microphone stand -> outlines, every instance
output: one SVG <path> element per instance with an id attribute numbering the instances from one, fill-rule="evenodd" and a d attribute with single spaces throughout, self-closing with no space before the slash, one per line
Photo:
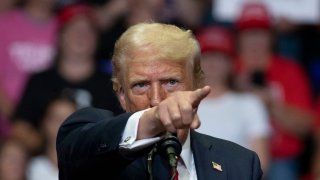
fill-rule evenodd
<path id="1" fill-rule="evenodd" d="M 168 132 L 167 131 L 163 139 L 158 142 L 155 146 L 149 153 L 147 159 L 147 168 L 149 176 L 149 180 L 153 180 L 152 171 L 152 165 L 153 161 L 154 153 L 157 152 L 163 157 L 168 160 L 170 166 L 173 173 L 171 179 L 174 179 L 175 176 L 177 171 L 176 170 L 178 161 L 178 157 L 180 154 L 182 150 L 182 146 L 175 134 Z"/>
<path id="2" fill-rule="evenodd" d="M 182 146 L 180 142 L 176 136 L 177 135 L 169 132 L 166 132 L 165 136 L 158 144 L 157 151 L 158 149 L 159 154 L 169 160 L 169 164 L 173 173 L 171 178 L 172 180 L 175 176 L 177 171 L 176 170 L 178 161 L 178 157 L 180 154 L 182 150 Z"/>

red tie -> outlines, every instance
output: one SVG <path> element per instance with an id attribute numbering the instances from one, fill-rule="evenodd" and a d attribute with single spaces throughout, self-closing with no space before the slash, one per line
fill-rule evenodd
<path id="1" fill-rule="evenodd" d="M 175 176 L 170 180 L 178 180 L 178 178 L 179 174 L 177 170 L 176 169 L 176 173 Z M 174 169 L 171 169 L 170 173 L 171 177 L 174 175 Z"/>

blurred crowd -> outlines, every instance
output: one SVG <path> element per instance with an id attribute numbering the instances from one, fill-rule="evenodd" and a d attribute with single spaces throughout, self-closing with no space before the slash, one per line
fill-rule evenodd
<path id="1" fill-rule="evenodd" d="M 203 125 L 197 131 L 237 143 L 256 152 L 260 159 L 264 173 L 264 179 L 277 180 L 288 179 L 292 180 L 299 179 L 309 180 L 320 179 L 320 32 L 319 25 L 297 24 L 285 18 L 275 19 L 265 5 L 256 1 L 251 2 L 242 7 L 239 16 L 234 22 L 222 22 L 211 14 L 214 1 L 209 0 L 0 0 L 0 180 L 51 180 L 58 179 L 55 139 L 59 127 L 66 117 L 78 109 L 90 106 L 112 110 L 116 115 L 122 112 L 113 89 L 111 80 L 112 66 L 110 62 L 115 41 L 128 26 L 141 22 L 156 22 L 171 23 L 193 31 L 200 44 L 202 55 L 202 68 L 206 75 L 206 82 L 212 89 L 210 95 L 201 103 L 198 112 Z"/>

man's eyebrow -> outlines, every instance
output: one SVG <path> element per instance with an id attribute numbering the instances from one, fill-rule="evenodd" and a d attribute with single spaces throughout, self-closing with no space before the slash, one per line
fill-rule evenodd
<path id="1" fill-rule="evenodd" d="M 174 74 L 169 74 L 161 78 L 161 80 L 178 79 L 178 80 L 181 79 L 182 79 L 182 75 L 179 73 L 172 73 Z"/>
<path id="2" fill-rule="evenodd" d="M 148 82 L 148 80 L 144 78 L 135 78 L 133 79 L 129 79 L 129 85 L 131 85 L 139 83 L 143 83 Z"/>

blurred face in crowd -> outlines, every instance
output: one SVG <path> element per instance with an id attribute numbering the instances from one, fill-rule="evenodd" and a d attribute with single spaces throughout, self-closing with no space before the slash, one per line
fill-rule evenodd
<path id="1" fill-rule="evenodd" d="M 148 21 L 153 20 L 157 21 L 160 17 L 158 16 L 160 16 L 165 5 L 165 1 L 163 0 L 132 0 L 134 1 L 129 1 L 129 6 L 130 6 L 129 10 L 129 14 L 126 18 L 127 24 L 130 26 L 139 23 Z"/>
<path id="2" fill-rule="evenodd" d="M 206 79 L 207 83 L 210 84 L 221 83 L 225 83 L 227 80 L 231 72 L 232 68 L 231 60 L 229 56 L 225 55 L 224 53 L 216 52 L 208 52 L 203 54 L 202 53 L 202 57 L 201 62 L 202 68 L 207 78 Z"/>
<path id="3" fill-rule="evenodd" d="M 59 99 L 50 104 L 46 112 L 44 119 L 44 130 L 50 143 L 55 143 L 56 138 L 58 130 L 58 129 L 65 119 L 71 114 L 76 111 L 76 105 L 73 103 L 66 100 L 60 99 Z"/>
<path id="4" fill-rule="evenodd" d="M 94 54 L 96 47 L 96 39 L 97 33 L 93 26 L 92 22 L 86 17 L 84 16 L 76 16 L 66 24 L 62 32 L 62 50 L 63 54 L 69 54 L 79 56 L 85 56 L 83 57 L 91 56 Z"/>
<path id="5" fill-rule="evenodd" d="M 268 64 L 269 57 L 272 51 L 271 46 L 272 41 L 271 34 L 268 30 L 260 29 L 252 29 L 248 30 L 245 30 L 241 32 L 240 31 L 238 44 L 239 46 L 239 53 L 242 59 L 244 64 L 248 67 L 254 69 L 264 69 Z"/>
<path id="6" fill-rule="evenodd" d="M 0 179 L 7 180 L 21 180 L 25 179 L 26 172 L 25 171 L 27 160 L 27 154 L 25 150 L 21 145 L 16 142 L 12 141 L 7 141 L 3 146 L 0 153 Z"/>

